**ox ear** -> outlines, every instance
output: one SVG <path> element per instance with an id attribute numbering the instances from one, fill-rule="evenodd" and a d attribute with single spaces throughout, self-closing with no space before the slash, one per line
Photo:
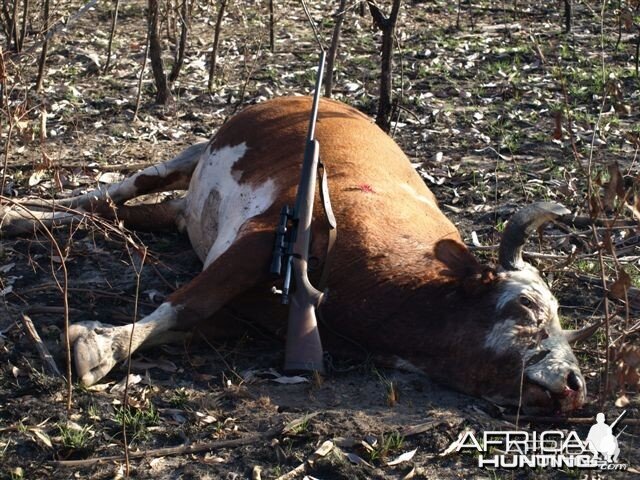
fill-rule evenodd
<path id="1" fill-rule="evenodd" d="M 462 282 L 463 288 L 470 293 L 477 292 L 489 286 L 497 279 L 497 275 L 494 269 L 481 265 L 473 254 L 462 244 L 456 241 L 449 239 L 438 241 L 434 249 L 435 258 L 443 263 L 446 267 L 441 273 L 444 275 L 455 278 Z"/>

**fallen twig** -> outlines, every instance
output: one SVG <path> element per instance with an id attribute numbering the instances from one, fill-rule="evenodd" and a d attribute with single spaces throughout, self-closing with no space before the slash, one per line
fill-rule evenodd
<path id="1" fill-rule="evenodd" d="M 23 315 L 46 314 L 64 314 L 64 307 L 57 306 L 35 305 L 30 305 L 23 310 Z M 79 314 L 83 311 L 74 308 L 69 308 L 69 314 Z"/>
<path id="2" fill-rule="evenodd" d="M 403 437 L 406 437 L 420 434 L 430 430 L 445 422 L 443 420 L 437 419 L 421 423 L 416 425 L 408 426 L 400 430 L 399 434 Z"/>
<path id="3" fill-rule="evenodd" d="M 187 444 L 174 447 L 168 447 L 132 452 L 129 453 L 129 458 L 158 457 L 204 452 L 222 448 L 234 447 L 246 445 L 277 436 L 282 431 L 281 427 L 269 429 L 265 432 L 249 435 L 237 439 L 219 440 L 198 444 Z M 55 467 L 85 467 L 107 462 L 124 462 L 125 458 L 124 455 L 113 455 L 115 456 L 96 457 L 80 460 L 64 460 L 51 462 L 51 465 Z"/>
<path id="4" fill-rule="evenodd" d="M 292 470 L 276 478 L 276 480 L 291 480 L 298 477 L 302 474 L 307 472 L 313 465 L 314 461 L 320 458 L 325 456 L 334 449 L 334 444 L 331 440 L 327 440 L 317 449 L 313 453 L 310 458 L 309 458 L 299 465 Z"/>
<path id="5" fill-rule="evenodd" d="M 34 343 L 42 360 L 47 373 L 60 377 L 61 373 L 58 368 L 49 351 L 39 335 L 32 321 L 29 316 L 22 314 L 21 317 L 22 322 L 25 327 L 27 332 Z"/>

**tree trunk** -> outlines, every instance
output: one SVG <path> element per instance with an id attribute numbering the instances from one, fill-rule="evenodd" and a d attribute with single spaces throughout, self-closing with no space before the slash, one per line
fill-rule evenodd
<path id="1" fill-rule="evenodd" d="M 50 0 L 44 0 L 44 31 L 43 33 L 45 37 L 42 47 L 41 55 L 39 61 L 38 69 L 38 73 L 35 87 L 36 91 L 40 91 L 42 87 L 45 71 L 46 62 L 48 46 L 48 32 L 50 24 Z"/>
<path id="2" fill-rule="evenodd" d="M 18 50 L 20 53 L 23 49 L 24 42 L 26 34 L 28 19 L 29 4 L 29 0 L 24 0 L 23 11 L 23 15 L 20 36 L 18 42 Z"/>
<path id="3" fill-rule="evenodd" d="M 222 21 L 227 0 L 220 0 L 218 12 L 214 33 L 214 38 L 210 60 L 209 70 L 208 87 L 208 91 L 211 92 L 213 88 L 214 79 L 217 60 L 217 53 L 219 41 L 221 26 Z"/>
<path id="4" fill-rule="evenodd" d="M 19 0 L 13 0 L 13 5 L 11 17 L 10 32 L 10 36 L 9 47 L 12 39 L 13 41 L 14 49 L 18 50 L 18 6 Z"/>
<path id="5" fill-rule="evenodd" d="M 148 0 L 148 18 L 149 40 L 149 55 L 151 62 L 154 79 L 157 90 L 156 99 L 156 103 L 163 105 L 171 101 L 172 98 L 164 68 L 164 63 L 162 57 L 162 47 L 159 32 L 159 5 L 158 0 Z"/>
<path id="6" fill-rule="evenodd" d="M 274 0 L 269 0 L 269 29 L 270 49 L 272 53 L 275 52 L 275 29 L 274 6 Z"/>
<path id="7" fill-rule="evenodd" d="M 338 10 L 334 16 L 335 18 L 335 23 L 330 48 L 327 57 L 327 63 L 326 74 L 324 82 L 324 87 L 325 91 L 324 96 L 330 98 L 332 94 L 333 84 L 333 79 L 334 67 L 340 40 L 341 28 L 346 12 L 345 13 L 346 4 L 346 0 L 340 0 Z"/>
<path id="8" fill-rule="evenodd" d="M 385 17 L 380 10 L 373 2 L 369 1 L 369 7 L 375 24 L 383 33 L 382 45 L 381 66 L 380 86 L 378 110 L 376 117 L 376 124 L 387 133 L 390 129 L 392 106 L 391 100 L 392 80 L 391 76 L 392 68 L 393 46 L 395 28 L 401 3 L 401 0 L 393 0 L 392 9 L 389 17 Z"/>
<path id="9" fill-rule="evenodd" d="M 179 42 L 171 72 L 169 76 L 169 81 L 172 85 L 177 80 L 184 61 L 185 54 L 190 26 L 191 10 L 190 0 L 182 0 L 182 4 L 180 9 L 181 31 Z"/>
<path id="10" fill-rule="evenodd" d="M 120 0 L 115 0 L 114 7 L 112 14 L 112 20 L 109 39 L 108 46 L 107 56 L 103 72 L 106 73 L 109 68 L 112 54 L 113 40 L 114 39 L 117 26 L 117 22 L 119 9 Z"/>
<path id="11" fill-rule="evenodd" d="M 564 11 L 565 27 L 565 33 L 570 33 L 572 28 L 572 0 L 564 0 L 565 12 Z"/>

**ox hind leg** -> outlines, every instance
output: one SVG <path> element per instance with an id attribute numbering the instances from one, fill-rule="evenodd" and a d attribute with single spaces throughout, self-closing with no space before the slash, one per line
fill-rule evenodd
<path id="1" fill-rule="evenodd" d="M 222 307 L 236 297 L 258 285 L 266 282 L 269 277 L 268 272 L 273 240 L 273 227 L 270 223 L 251 220 L 243 226 L 241 237 L 236 239 L 229 248 L 209 264 L 198 276 L 168 297 L 166 301 L 152 313 L 136 323 L 122 326 L 113 326 L 92 322 L 74 324 L 70 328 L 71 341 L 74 346 L 74 355 L 77 374 L 83 384 L 90 385 L 100 380 L 119 362 L 127 358 L 130 344 L 132 353 L 145 342 L 156 341 L 169 330 L 190 328 L 203 321 L 208 319 Z"/>
<path id="2" fill-rule="evenodd" d="M 129 228 L 148 230 L 169 229 L 175 227 L 175 221 L 182 206 L 182 201 L 172 201 L 157 205 L 124 206 L 125 202 L 141 195 L 174 190 L 184 190 L 188 188 L 191 176 L 208 143 L 200 143 L 186 149 L 171 160 L 148 167 L 118 183 L 105 187 L 96 189 L 80 196 L 58 200 L 27 199 L 0 207 L 0 231 L 7 236 L 12 236 L 32 233 L 44 224 L 46 228 L 80 221 L 86 212 L 94 212 L 103 217 L 112 218 L 116 217 L 124 221 Z"/>

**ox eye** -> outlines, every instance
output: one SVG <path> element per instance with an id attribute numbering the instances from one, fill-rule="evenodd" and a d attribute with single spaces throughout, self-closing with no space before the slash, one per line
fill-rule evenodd
<path id="1" fill-rule="evenodd" d="M 532 300 L 528 297 L 524 295 L 523 295 L 519 297 L 520 304 L 528 308 L 532 306 L 533 304 Z"/>

